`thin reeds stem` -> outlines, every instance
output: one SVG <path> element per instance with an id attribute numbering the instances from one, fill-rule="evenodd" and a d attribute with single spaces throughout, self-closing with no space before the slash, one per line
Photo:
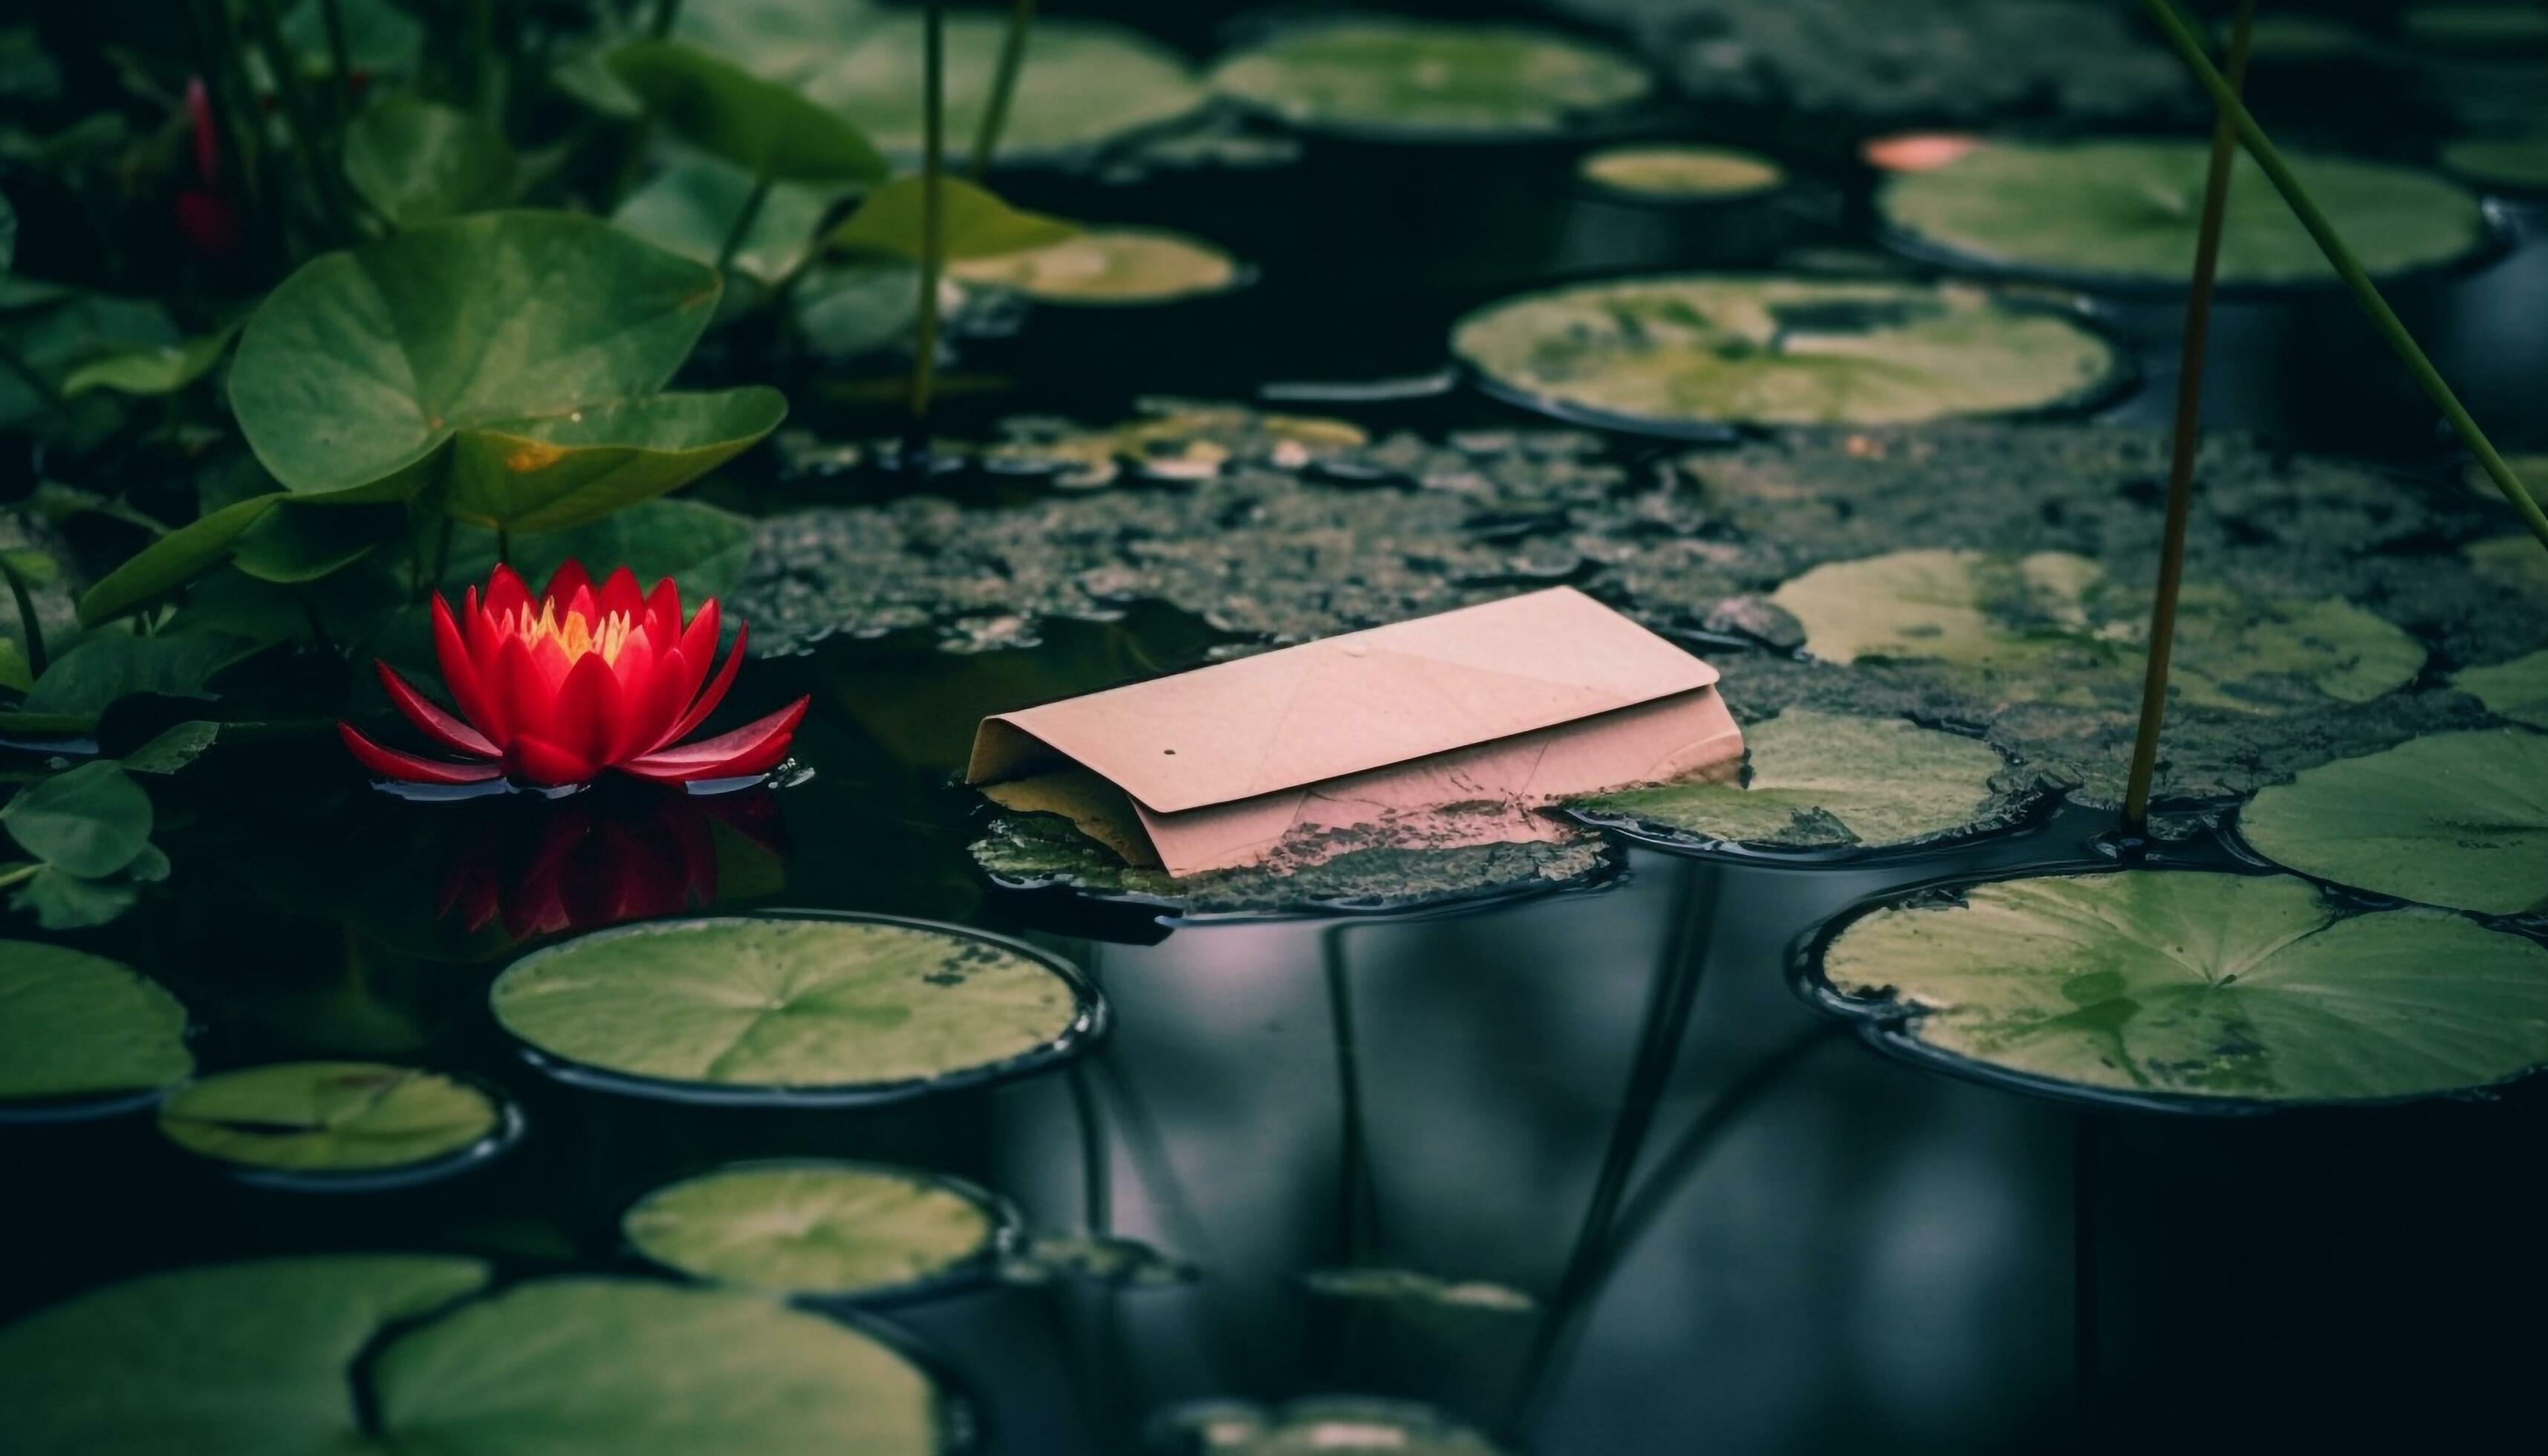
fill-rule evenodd
<path id="1" fill-rule="evenodd" d="M 968 178 L 980 183 L 987 175 L 1008 117 L 1025 56 L 1038 0 L 1013 0 L 1009 23 L 997 62 L 992 88 L 979 124 L 968 166 Z"/>
<path id="2" fill-rule="evenodd" d="M 923 232 L 919 287 L 916 350 L 910 397 L 915 447 L 925 446 L 927 421 L 933 394 L 940 323 L 938 296 L 945 255 L 943 192 L 944 170 L 944 109 L 945 8 L 941 0 L 931 0 L 925 11 L 925 41 L 923 195 Z"/>

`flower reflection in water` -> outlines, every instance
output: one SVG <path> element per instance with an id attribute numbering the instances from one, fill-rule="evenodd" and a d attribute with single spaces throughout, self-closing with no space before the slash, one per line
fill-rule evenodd
<path id="1" fill-rule="evenodd" d="M 787 844 L 776 802 L 767 789 L 712 796 L 655 792 L 594 793 L 541 805 L 532 825 L 516 813 L 490 813 L 457 843 L 441 877 L 436 900 L 436 915 L 475 933 L 496 925 L 510 943 L 682 912 L 774 889 L 782 882 Z"/>

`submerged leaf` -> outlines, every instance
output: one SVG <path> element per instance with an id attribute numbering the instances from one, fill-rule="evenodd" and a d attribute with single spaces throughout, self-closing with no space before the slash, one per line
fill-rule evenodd
<path id="1" fill-rule="evenodd" d="M 958 929 L 861 921 L 772 918 L 671 921 L 592 934 L 525 956 L 497 979 L 490 998 L 498 1022 L 534 1048 L 572 1064 L 629 1076 L 735 1089 L 888 1093 L 958 1074 L 1013 1067 L 1065 1045 L 1088 1016 L 1075 985 L 1043 960 Z"/>
<path id="2" fill-rule="evenodd" d="M 1001 1228 L 994 1211 L 972 1190 L 907 1169 L 847 1162 L 787 1162 L 730 1166 L 654 1191 L 628 1210 L 622 1228 L 641 1255 L 697 1278 L 769 1290 L 820 1296 L 880 1295 L 925 1282 L 990 1253 Z"/>
<path id="3" fill-rule="evenodd" d="M 1918 1046 L 2081 1090 L 2190 1098 L 2323 1102 L 2382 1101 L 2489 1086 L 2548 1063 L 2548 948 L 2441 911 L 2404 910 L 2347 915 L 2301 878 L 2166 870 L 2020 879 L 1977 885 L 1953 904 L 1917 903 L 1878 910 L 1851 923 L 1821 953 L 1822 977 L 1848 997 L 1887 997 L 1904 1015 L 1899 1031 Z"/>
<path id="4" fill-rule="evenodd" d="M 225 1072 L 189 1084 L 168 1095 L 159 1108 L 159 1128 L 170 1140 L 202 1156 L 254 1168 L 325 1173 L 412 1166 L 457 1153 L 495 1135 L 502 1117 L 488 1095 L 467 1083 L 435 1073 L 372 1062 L 295 1062 Z"/>
<path id="5" fill-rule="evenodd" d="M 153 1090 L 173 1085 L 192 1073 L 195 1061 L 185 1043 L 186 1011 L 164 988 L 118 962 L 57 946 L 22 941 L 0 941 L 0 1103 Z"/>
<path id="6" fill-rule="evenodd" d="M 2238 833 L 2251 847 L 2279 864 L 2350 887 L 2419 902 L 2501 915 L 2548 912 L 2548 737 L 2521 729 L 2428 735 L 2377 754 L 2337 761 L 2303 772 L 2291 783 L 2264 788 L 2238 815 Z"/>

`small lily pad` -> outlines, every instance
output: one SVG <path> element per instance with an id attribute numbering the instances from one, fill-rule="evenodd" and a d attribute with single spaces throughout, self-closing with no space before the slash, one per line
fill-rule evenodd
<path id="1" fill-rule="evenodd" d="M 2479 698 L 2489 709 L 2505 718 L 2548 729 L 2548 649 L 2506 663 L 2464 669 L 2451 678 L 2452 685 Z"/>
<path id="2" fill-rule="evenodd" d="M 1002 1262 L 1000 1273 L 1003 1282 L 1035 1287 L 1065 1279 L 1122 1289 L 1152 1289 L 1188 1285 L 1201 1276 L 1198 1267 L 1138 1239 L 1106 1234 L 1038 1234 L 1025 1238 L 1023 1247 Z"/>
<path id="3" fill-rule="evenodd" d="M 705 918 L 626 927 L 590 935 L 525 956 L 500 976 L 490 992 L 496 1019 L 565 1076 L 697 1100 L 872 1102 L 1031 1069 L 1074 1048 L 1101 1024 L 1101 1002 L 1058 961 L 963 928 L 877 919 Z"/>
<path id="4" fill-rule="evenodd" d="M 639 1252 L 657 1263 L 705 1280 L 801 1295 L 876 1297 L 902 1293 L 990 1258 L 1007 1222 L 986 1194 L 967 1185 L 902 1168 L 848 1162 L 782 1162 L 727 1167 L 657 1190 L 629 1209 L 622 1229 Z"/>
<path id="5" fill-rule="evenodd" d="M 1768 158 L 1736 148 L 1669 143 L 1611 147 L 1588 153 L 1578 164 L 1578 174 L 1590 183 L 1639 199 L 1661 202 L 1716 201 L 1755 196 L 1776 189 L 1786 181 L 1784 170 Z"/>
<path id="6" fill-rule="evenodd" d="M 2299 774 L 2291 783 L 2266 787 L 2238 814 L 2238 834 L 2251 848 L 2275 864 L 2353 888 L 2428 904 L 2500 915 L 2528 915 L 2548 911 L 2548 737 L 2518 728 L 2429 735 L 2383 752 L 2329 763 Z"/>
<path id="7" fill-rule="evenodd" d="M 2181 289 L 2191 274 L 2210 149 L 2200 140 L 2099 140 L 2067 142 L 1992 141 L 1940 168 L 1890 178 L 1878 196 L 1878 212 L 1902 241 L 1990 268 L 2071 279 Z M 2457 262 L 2489 244 L 2493 234 L 2477 198 L 2444 178 L 2388 163 L 2304 154 L 2292 159 L 2294 170 L 2373 276 L 2386 276 Z M 2219 280 L 2226 285 L 2334 284 L 2335 276 L 2316 244 L 2262 172 L 2242 153 L 2233 169 L 2219 261 Z"/>
<path id="8" fill-rule="evenodd" d="M 2019 879 L 1976 885 L 1951 900 L 1930 898 L 1878 909 L 1851 921 L 1820 950 L 1819 973 L 1831 990 L 1890 1018 L 1888 1035 L 1903 1046 L 2059 1090 L 2184 1106 L 2225 1102 L 2307 1103 L 2390 1101 L 2485 1087 L 2518 1077 L 2548 1061 L 2548 948 L 2445 912 L 2416 909 L 2348 914 L 2302 878 L 2166 870 Z"/>
<path id="9" fill-rule="evenodd" d="M 2451 173 L 2483 186 L 2521 192 L 2548 191 L 2548 137 L 2468 138 L 2446 143 L 2439 155 L 2440 164 Z"/>
<path id="10" fill-rule="evenodd" d="M 1688 275 L 1594 282 L 1505 300 L 1466 317 L 1454 328 L 1450 348 L 1493 392 L 1532 408 L 1620 427 L 1670 433 L 1720 431 L 1733 424 L 1866 424 L 1918 422 L 1958 415 L 2020 413 L 2081 403 L 2108 389 L 2125 366 L 2114 345 L 2076 319 L 2047 307 L 2013 305 L 1981 290 L 1955 286 Z"/>
<path id="11" fill-rule="evenodd" d="M 940 179 L 940 239 L 944 257 L 951 260 L 987 258 L 1051 246 L 1079 235 L 1075 224 L 1011 207 L 989 191 L 957 178 Z M 856 211 L 825 236 L 826 245 L 853 253 L 878 254 L 917 264 L 926 252 L 927 179 L 907 176 L 868 193 Z"/>
<path id="12" fill-rule="evenodd" d="M 2094 561 L 2068 553 L 2045 552 L 2016 557 L 1969 551 L 1914 550 L 1817 567 L 1783 584 L 1770 598 L 1804 626 L 1806 652 L 1836 665 L 1867 661 L 1926 664 L 1996 701 L 2095 705 L 2138 700 L 2147 589 L 2116 585 Z M 2257 600 L 2224 587 L 2201 583 L 2184 589 L 2171 677 L 2171 700 L 2201 707 L 2264 714 L 2298 711 L 2334 702 L 2365 703 L 2412 681 L 2423 664 L 2424 650 L 2396 625 L 2335 599 Z"/>
<path id="13" fill-rule="evenodd" d="M 948 1412 L 930 1378 L 899 1352 L 862 1330 L 752 1294 L 622 1279 L 565 1278 L 533 1281 L 488 1296 L 489 1269 L 473 1258 L 362 1255 L 262 1260 L 156 1273 L 70 1299 L 0 1329 L 0 1447 L 25 1456 L 72 1456 L 105 1450 L 143 1456 L 256 1452 L 256 1456 L 389 1456 L 425 1450 L 576 1456 L 702 1456 L 739 1450 L 927 1456 L 947 1448 Z"/>
<path id="14" fill-rule="evenodd" d="M 1299 127 L 1409 139 L 1461 139 L 1548 134 L 1644 98 L 1653 84 L 1645 68 L 1609 50 L 1555 32 L 1525 27 L 1430 22 L 1380 16 L 1350 16 L 1281 27 L 1265 39 L 1221 58 L 1208 77 L 1214 91 Z"/>
<path id="15" fill-rule="evenodd" d="M 159 1128 L 170 1140 L 192 1152 L 243 1168 L 314 1174 L 371 1172 L 433 1163 L 487 1143 L 499 1135 L 505 1116 L 487 1092 L 446 1075 L 380 1063 L 316 1061 L 273 1064 L 218 1074 L 182 1086 L 162 1101 Z"/>
<path id="16" fill-rule="evenodd" d="M 195 1061 L 185 1043 L 187 1011 L 167 990 L 117 961 L 48 944 L 0 940 L 0 1113 L 15 1104 L 155 1092 L 191 1076 Z"/>
<path id="17" fill-rule="evenodd" d="M 1233 255 L 1202 239 L 1164 229 L 1108 228 L 1089 229 L 1072 238 L 1049 245 L 951 263 L 949 275 L 969 285 L 1010 291 L 1045 304 L 1123 306 L 1162 304 L 1224 292 L 1244 281 L 1245 272 Z"/>
<path id="18" fill-rule="evenodd" d="M 1325 1298 L 1452 1312 L 1509 1315 L 1533 1313 L 1539 1307 L 1536 1299 L 1524 1291 L 1487 1281 L 1449 1279 L 1415 1270 L 1381 1266 L 1360 1266 L 1315 1269 L 1302 1276 L 1304 1285 L 1315 1295 Z"/>
<path id="19" fill-rule="evenodd" d="M 1127 474 L 1152 481 L 1192 481 L 1211 477 L 1235 464 L 1263 464 L 1282 469 L 1298 469 L 1320 457 L 1368 445 L 1370 436 L 1361 427 L 1340 419 L 1260 412 L 1243 407 L 1172 401 L 1141 402 L 1145 416 L 1103 428 L 1084 428 L 1059 420 L 1004 420 L 1006 439 L 982 450 L 981 458 L 995 469 L 1028 472 L 1051 471 L 1055 485 L 1071 489 L 1091 489 L 1116 483 Z"/>
<path id="20" fill-rule="evenodd" d="M 1121 27 L 1066 18 L 1038 16 L 999 141 L 998 159 L 1004 162 L 1052 161 L 1183 117 L 1198 108 L 1205 96 L 1185 61 L 1168 48 Z M 924 27 L 920 15 L 907 11 L 870 13 L 856 22 L 854 36 L 839 56 L 801 77 L 807 95 L 857 124 L 880 148 L 908 157 L 917 155 L 923 144 Z M 1006 16 L 957 13 L 945 19 L 945 128 L 955 146 L 969 145 L 991 93 L 996 62 L 1008 29 Z"/>
<path id="21" fill-rule="evenodd" d="M 2009 767 L 1997 752 L 1973 737 L 1923 727 L 1901 718 L 1873 718 L 1791 709 L 1746 730 L 1747 768 L 1743 783 L 1699 781 L 1626 790 L 1577 802 L 1571 808 L 1597 821 L 1625 821 L 1685 840 L 1790 849 L 1883 849 L 1967 833 L 2006 822 L 2018 803 L 1993 785 Z"/>

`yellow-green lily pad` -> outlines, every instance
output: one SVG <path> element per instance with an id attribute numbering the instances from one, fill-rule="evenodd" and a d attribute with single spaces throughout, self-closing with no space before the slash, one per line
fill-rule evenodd
<path id="1" fill-rule="evenodd" d="M 1662 202 L 1718 201 L 1755 196 L 1777 189 L 1787 180 L 1784 170 L 1771 159 L 1737 148 L 1675 143 L 1650 143 L 1605 148 L 1588 153 L 1578 162 L 1578 174 L 1590 183 L 1639 199 Z"/>
<path id="2" fill-rule="evenodd" d="M 116 960 L 37 941 L 0 941 L 0 1107 L 153 1093 L 186 1079 L 195 1063 L 185 1042 L 186 1009 L 165 989 Z"/>
<path id="3" fill-rule="evenodd" d="M 1373 15 L 1349 16 L 1286 26 L 1216 62 L 1208 80 L 1215 91 L 1296 126 L 1408 139 L 1470 138 L 1548 134 L 1640 100 L 1652 90 L 1652 79 L 1642 66 L 1610 50 L 1553 31 L 1517 26 L 1425 21 Z"/>
<path id="4" fill-rule="evenodd" d="M 2328 763 L 2298 774 L 2291 783 L 2266 787 L 2239 812 L 2237 832 L 2252 849 L 2277 864 L 2353 888 L 2433 905 L 2506 916 L 2548 912 L 2548 736 L 2519 728 L 2429 735 L 2382 752 Z"/>
<path id="5" fill-rule="evenodd" d="M 259 1066 L 203 1077 L 170 1093 L 159 1108 L 159 1129 L 170 1140 L 192 1152 L 242 1168 L 305 1174 L 365 1173 L 431 1163 L 495 1143 L 506 1116 L 489 1093 L 467 1082 L 437 1073 L 375 1062 L 314 1061 Z"/>
<path id="6" fill-rule="evenodd" d="M 1164 229 L 1103 227 L 1046 246 L 952 262 L 949 275 L 966 284 L 1016 293 L 1041 303 L 1105 306 L 1138 306 L 1170 303 L 1224 292 L 1245 281 L 1245 270 L 1230 253 L 1202 239 Z"/>
<path id="7" fill-rule="evenodd" d="M 905 1293 L 995 1257 L 1007 1221 L 986 1193 L 952 1180 L 903 1168 L 857 1162 L 793 1161 L 730 1166 L 658 1189 L 630 1208 L 621 1225 L 636 1251 L 657 1263 L 700 1279 L 790 1294 L 867 1298 Z"/>
<path id="8" fill-rule="evenodd" d="M 1074 18 L 1038 16 L 997 148 L 1003 162 L 1049 161 L 1081 152 L 1191 114 L 1206 97 L 1185 61 L 1173 51 L 1128 29 Z M 881 149 L 915 157 L 923 144 L 924 23 L 913 9 L 870 13 L 845 28 L 851 33 L 838 55 L 806 68 L 800 78 L 808 96 L 858 125 Z M 1008 28 L 1005 15 L 958 13 L 946 18 L 945 126 L 953 146 L 969 146 L 991 94 L 996 63 Z"/>

